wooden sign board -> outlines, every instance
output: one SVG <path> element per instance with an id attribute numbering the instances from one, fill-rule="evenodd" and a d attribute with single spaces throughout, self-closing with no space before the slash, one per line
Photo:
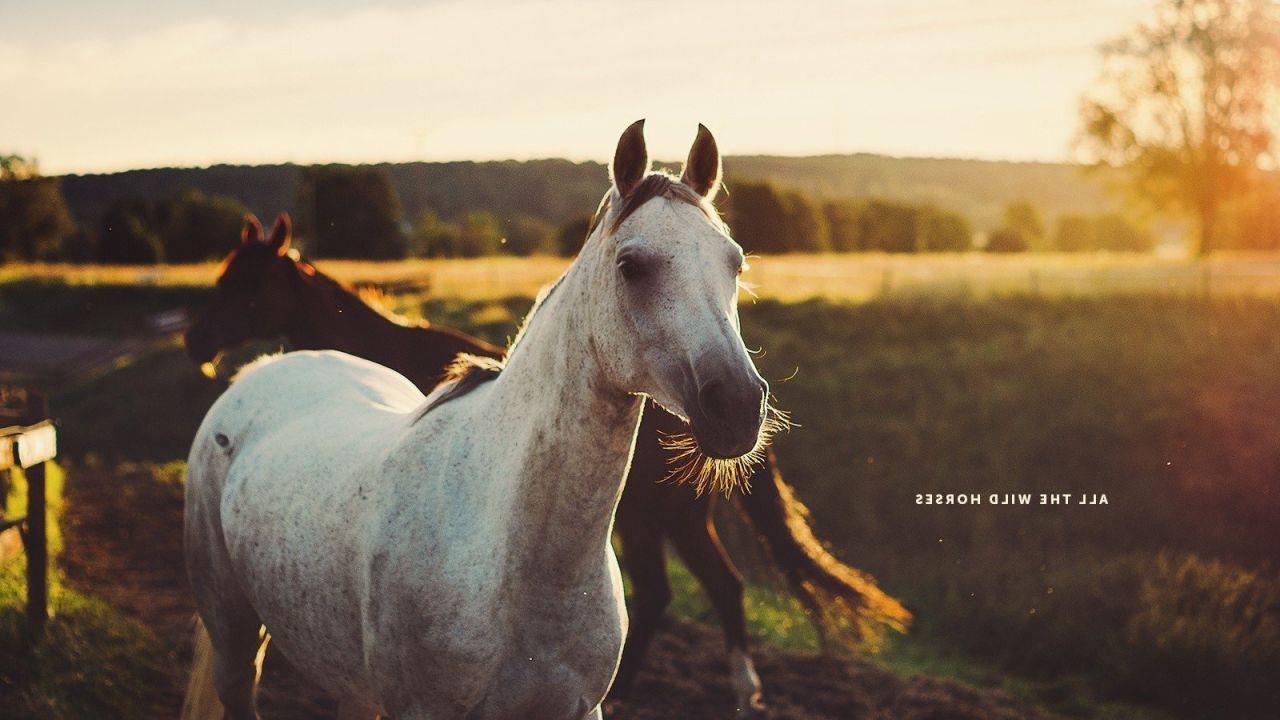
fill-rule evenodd
<path id="1" fill-rule="evenodd" d="M 21 467 L 25 469 L 52 459 L 56 456 L 56 431 L 53 423 L 47 420 L 36 425 L 26 428 L 19 437 L 16 446 L 16 459 Z"/>

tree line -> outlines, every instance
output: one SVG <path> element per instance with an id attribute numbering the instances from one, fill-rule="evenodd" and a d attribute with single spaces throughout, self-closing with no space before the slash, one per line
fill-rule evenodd
<path id="1" fill-rule="evenodd" d="M 1001 227 L 987 234 L 975 233 L 972 223 L 959 213 L 929 204 L 877 199 L 828 201 L 770 183 L 731 179 L 719 206 L 738 241 L 751 253 L 881 252 L 900 253 L 964 251 L 984 248 L 995 253 L 1035 250 L 1086 251 L 1092 250 L 1141 251 L 1151 248 L 1150 236 L 1119 215 L 1062 216 L 1053 235 L 1047 234 L 1036 205 L 1026 200 L 1009 203 Z M 390 260 L 411 257 L 478 257 L 494 255 L 573 255 L 586 237 L 591 217 L 583 213 L 560 225 L 530 213 L 469 210 L 447 214 L 431 208 L 407 218 L 388 172 L 381 166 L 324 165 L 299 168 L 294 206 L 297 235 L 308 254 L 318 257 Z M 238 231 L 248 210 L 237 198 L 227 195 L 209 195 L 188 186 L 156 199 L 122 197 L 107 205 L 95 224 L 77 225 L 67 208 L 57 178 L 41 177 L 34 163 L 6 155 L 0 180 L 0 258 L 11 261 L 86 262 L 134 264 L 199 262 L 219 259 L 238 242 Z"/>

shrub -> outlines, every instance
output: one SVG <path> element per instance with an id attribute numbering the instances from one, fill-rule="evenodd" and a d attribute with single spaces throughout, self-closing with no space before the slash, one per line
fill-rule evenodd
<path id="1" fill-rule="evenodd" d="M 1016 230 L 1008 228 L 1000 228 L 990 233 L 985 248 L 986 252 L 997 253 L 1008 253 L 1023 252 L 1029 250 L 1029 243 L 1022 233 Z"/>

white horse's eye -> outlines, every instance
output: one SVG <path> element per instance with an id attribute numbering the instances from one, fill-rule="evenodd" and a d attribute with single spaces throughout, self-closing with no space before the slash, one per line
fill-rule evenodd
<path id="1" fill-rule="evenodd" d="M 639 258 L 632 256 L 624 256 L 618 260 L 617 265 L 619 271 L 625 280 L 630 281 L 640 280 L 648 274 L 648 267 L 646 263 Z"/>

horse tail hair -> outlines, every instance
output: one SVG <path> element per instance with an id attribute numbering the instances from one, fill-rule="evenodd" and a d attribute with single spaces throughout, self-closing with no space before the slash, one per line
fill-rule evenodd
<path id="1" fill-rule="evenodd" d="M 738 495 L 741 508 L 785 578 L 793 595 L 805 608 L 818 633 L 824 651 L 829 649 L 830 633 L 847 646 L 879 647 L 887 629 L 904 633 L 912 618 L 911 613 L 897 600 L 881 590 L 873 577 L 840 561 L 815 536 L 809 522 L 809 512 L 780 474 L 771 448 L 753 472 L 750 492 Z"/>
<path id="2" fill-rule="evenodd" d="M 224 710 L 216 691 L 213 679 L 213 651 L 211 639 L 199 615 L 195 619 L 192 667 L 180 716 L 181 720 L 223 720 Z"/>

